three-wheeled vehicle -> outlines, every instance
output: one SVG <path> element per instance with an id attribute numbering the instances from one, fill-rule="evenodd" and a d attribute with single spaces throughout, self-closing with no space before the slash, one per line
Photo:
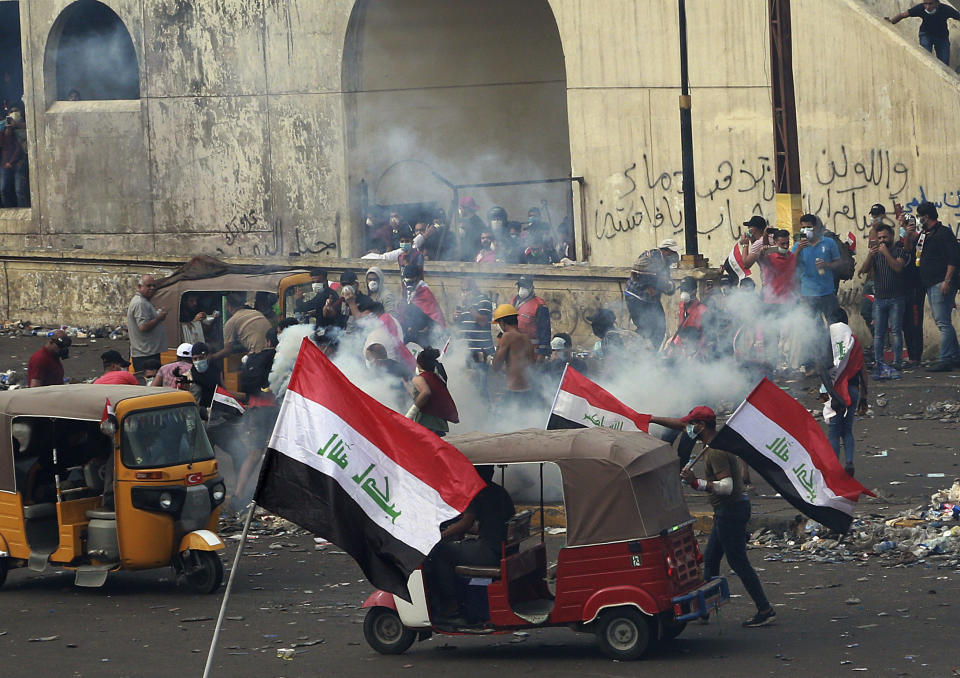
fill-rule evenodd
<path id="1" fill-rule="evenodd" d="M 80 586 L 101 586 L 111 571 L 152 569 L 170 565 L 193 591 L 210 593 L 221 584 L 223 569 L 218 551 L 225 547 L 216 532 L 225 489 L 193 397 L 186 391 L 135 386 L 83 384 L 0 392 L 0 586 L 11 567 L 27 567 L 41 573 L 53 564 L 75 570 L 75 583 Z"/>
<path id="2" fill-rule="evenodd" d="M 653 642 L 675 638 L 691 619 L 706 616 L 712 608 L 729 600 L 727 581 L 720 577 L 704 583 L 702 575 L 702 558 L 679 483 L 680 462 L 669 444 L 646 434 L 594 428 L 557 431 L 529 430 L 497 435 L 472 433 L 447 439 L 475 464 L 492 464 L 503 469 L 501 476 L 507 489 L 539 480 L 542 498 L 545 467 L 561 487 L 566 519 L 566 543 L 559 548 L 555 565 L 548 565 L 548 543 L 543 530 L 543 500 L 540 507 L 540 530 L 531 532 L 531 511 L 520 512 L 509 521 L 499 567 L 457 566 L 462 588 L 461 604 L 471 625 L 457 628 L 437 626 L 431 622 L 430 589 L 420 568 L 408 580 L 411 602 L 379 590 L 366 599 L 365 639 L 376 650 L 385 654 L 403 653 L 417 638 L 424 639 L 434 632 L 458 634 L 504 633 L 524 629 L 564 626 L 594 634 L 601 649 L 613 659 L 639 659 Z"/>

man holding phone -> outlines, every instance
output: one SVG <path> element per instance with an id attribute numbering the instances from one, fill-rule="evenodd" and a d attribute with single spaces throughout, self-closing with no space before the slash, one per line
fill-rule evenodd
<path id="1" fill-rule="evenodd" d="M 817 322 L 817 335 L 825 335 L 827 322 L 838 307 L 838 302 L 835 287 L 834 271 L 843 264 L 838 247 L 833 238 L 823 237 L 824 227 L 820 219 L 814 214 L 805 214 L 800 218 L 801 233 L 792 250 L 797 258 L 801 297 Z M 819 340 L 807 348 L 804 364 L 809 366 Z"/>
<path id="2" fill-rule="evenodd" d="M 860 270 L 863 273 L 873 273 L 875 296 L 872 315 L 874 327 L 874 379 L 882 378 L 885 373 L 882 366 L 884 345 L 888 328 L 892 334 L 893 368 L 899 372 L 902 368 L 901 360 L 903 345 L 902 325 L 903 311 L 905 302 L 904 271 L 909 258 L 902 243 L 895 240 L 892 225 L 883 221 L 876 223 L 876 240 L 870 240 L 869 250 Z"/>

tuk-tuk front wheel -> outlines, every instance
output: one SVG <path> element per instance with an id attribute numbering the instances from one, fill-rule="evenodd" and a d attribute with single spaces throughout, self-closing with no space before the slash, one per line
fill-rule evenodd
<path id="1" fill-rule="evenodd" d="M 596 627 L 596 636 L 599 647 L 610 658 L 620 660 L 632 660 L 640 658 L 646 651 L 650 645 L 651 633 L 649 618 L 640 612 L 636 608 L 624 606 L 606 610 L 601 614 Z"/>
<path id="2" fill-rule="evenodd" d="M 370 646 L 379 653 L 388 655 L 401 654 L 412 645 L 416 638 L 416 632 L 404 626 L 396 611 L 386 607 L 378 606 L 369 608 L 364 620 L 364 636 Z"/>
<path id="3" fill-rule="evenodd" d="M 195 593 L 208 594 L 215 592 L 221 584 L 223 576 L 223 565 L 219 556 L 216 552 L 192 550 L 187 557 L 183 558 L 182 566 L 186 585 Z"/>

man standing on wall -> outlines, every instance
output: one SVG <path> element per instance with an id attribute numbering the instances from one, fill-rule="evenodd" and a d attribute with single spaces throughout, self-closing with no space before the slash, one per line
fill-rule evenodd
<path id="1" fill-rule="evenodd" d="M 932 203 L 926 201 L 917 206 L 917 215 L 924 232 L 917 243 L 917 263 L 922 284 L 926 288 L 932 314 L 941 336 L 939 357 L 937 363 L 927 369 L 932 372 L 944 372 L 960 366 L 960 348 L 951 317 L 956 293 L 955 276 L 960 265 L 960 245 L 952 231 L 938 221 L 938 211 Z"/>
<path id="2" fill-rule="evenodd" d="M 949 31 L 947 23 L 948 19 L 960 20 L 960 13 L 954 8 L 944 4 L 937 0 L 924 0 L 922 3 L 915 5 L 906 11 L 885 19 L 894 25 L 903 19 L 911 17 L 921 19 L 919 34 L 919 41 L 921 46 L 928 51 L 934 52 L 939 60 L 949 66 L 950 48 Z"/>
<path id="3" fill-rule="evenodd" d="M 163 325 L 168 312 L 164 309 L 157 309 L 150 301 L 155 294 L 157 286 L 153 276 L 148 274 L 142 276 L 137 286 L 137 291 L 129 303 L 127 311 L 127 323 L 132 361 L 135 372 L 143 372 L 145 361 L 154 360 L 159 362 L 161 354 L 166 347 L 165 331 Z"/>

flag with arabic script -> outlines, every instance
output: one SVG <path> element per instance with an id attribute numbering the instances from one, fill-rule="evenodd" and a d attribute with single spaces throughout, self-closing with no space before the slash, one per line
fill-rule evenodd
<path id="1" fill-rule="evenodd" d="M 844 471 L 820 426 L 800 403 L 767 379 L 763 379 L 718 432 L 709 447 L 730 452 L 742 458 L 759 473 L 792 505 L 809 517 L 837 532 L 846 532 L 851 524 L 854 507 L 861 494 L 875 495 Z"/>
<path id="2" fill-rule="evenodd" d="M 303 340 L 263 463 L 255 498 L 256 504 L 330 541 L 354 557 L 372 585 L 410 600 L 406 581 L 440 539 L 440 524 L 464 512 L 474 497 L 485 485 L 465 455 L 425 428 L 381 404 L 352 384 L 309 339 Z"/>
<path id="3" fill-rule="evenodd" d="M 634 411 L 597 384 L 567 365 L 564 371 L 546 430 L 595 427 L 603 427 L 618 430 L 648 432 L 651 416 Z"/>

